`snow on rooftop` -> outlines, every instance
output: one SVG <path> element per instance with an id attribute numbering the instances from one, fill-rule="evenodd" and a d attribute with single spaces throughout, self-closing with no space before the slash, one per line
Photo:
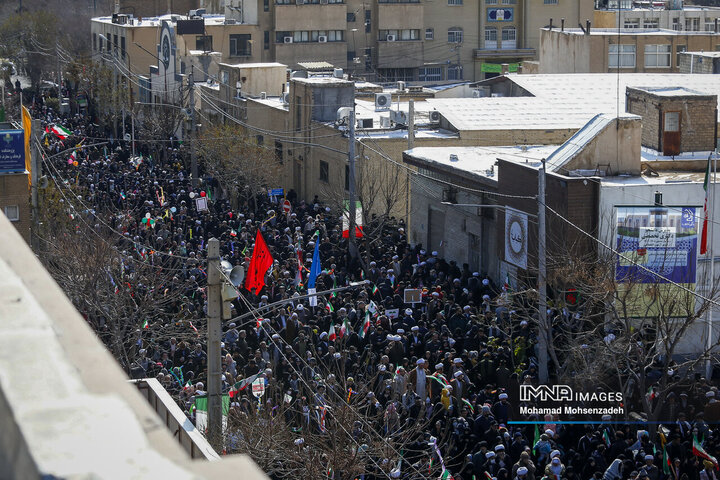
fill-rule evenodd
<path id="1" fill-rule="evenodd" d="M 601 36 L 606 35 L 658 36 L 667 36 L 708 35 L 714 35 L 714 32 L 702 31 L 694 31 L 686 30 L 678 31 L 670 29 L 656 28 L 651 28 L 647 29 L 643 28 L 596 28 L 592 27 L 590 31 L 590 35 L 597 35 Z M 564 30 L 554 29 L 552 31 L 558 34 L 577 35 L 586 35 L 585 31 L 579 28 L 565 28 Z M 547 27 L 545 30 L 549 30 Z"/>
<path id="2" fill-rule="evenodd" d="M 543 145 L 539 146 L 508 146 L 486 147 L 417 147 L 404 152 L 416 160 L 430 165 L 434 164 L 446 170 L 454 170 L 467 173 L 486 178 L 497 179 L 497 170 L 494 166 L 498 158 L 523 163 L 528 163 L 533 166 L 540 165 L 540 161 L 554 152 L 560 146 L 556 145 Z"/>

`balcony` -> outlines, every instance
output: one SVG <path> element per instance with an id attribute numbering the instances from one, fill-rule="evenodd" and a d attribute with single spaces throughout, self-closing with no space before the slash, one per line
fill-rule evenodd
<path id="1" fill-rule="evenodd" d="M 424 29 L 424 9 L 422 4 L 418 2 L 410 2 L 406 3 L 378 3 L 378 30 L 405 29 Z"/>
<path id="2" fill-rule="evenodd" d="M 332 30 L 347 30 L 347 4 L 333 4 L 278 4 L 275 8 L 275 31 L 289 31 Z"/>
<path id="3" fill-rule="evenodd" d="M 378 44 L 378 51 L 377 68 L 413 68 L 423 65 L 423 41 L 380 41 Z"/>
<path id="4" fill-rule="evenodd" d="M 527 60 L 535 58 L 536 50 L 532 48 L 488 48 L 484 49 L 474 49 L 474 59 L 511 58 L 525 59 Z M 504 41 L 502 47 L 513 47 L 508 41 Z"/>

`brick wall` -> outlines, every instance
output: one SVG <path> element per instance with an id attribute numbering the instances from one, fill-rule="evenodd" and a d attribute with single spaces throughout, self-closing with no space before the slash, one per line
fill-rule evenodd
<path id="1" fill-rule="evenodd" d="M 11 222 L 20 233 L 28 244 L 30 243 L 31 212 L 30 207 L 30 199 L 28 185 L 28 174 L 8 174 L 6 175 L 0 175 L 0 212 L 4 212 L 4 207 L 9 206 L 19 206 L 19 220 Z"/>
<path id="2" fill-rule="evenodd" d="M 714 150 L 716 142 L 717 95 L 692 95 L 660 96 L 640 89 L 628 88 L 627 93 L 627 111 L 643 117 L 643 124 L 642 145 L 661 151 L 661 112 L 680 112 L 681 143 L 680 148 L 681 152 L 706 151 Z"/>
<path id="3" fill-rule="evenodd" d="M 713 66 L 714 62 L 712 58 L 703 57 L 699 55 L 692 55 L 689 53 L 679 53 L 679 73 L 687 73 L 710 74 L 714 73 L 713 70 Z"/>

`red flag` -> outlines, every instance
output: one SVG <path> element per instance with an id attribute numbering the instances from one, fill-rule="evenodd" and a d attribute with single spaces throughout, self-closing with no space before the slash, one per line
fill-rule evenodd
<path id="1" fill-rule="evenodd" d="M 265 285 L 265 275 L 267 271 L 273 264 L 273 259 L 265 241 L 259 229 L 258 229 L 251 259 L 245 281 L 245 288 L 253 293 L 258 294 Z"/>

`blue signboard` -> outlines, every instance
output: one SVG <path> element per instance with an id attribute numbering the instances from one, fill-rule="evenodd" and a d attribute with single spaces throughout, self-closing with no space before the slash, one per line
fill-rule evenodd
<path id="1" fill-rule="evenodd" d="M 25 172 L 25 161 L 24 138 L 24 134 L 23 130 L 4 130 L 0 132 L 0 173 L 8 173 Z"/>
<path id="2" fill-rule="evenodd" d="M 513 12 L 513 8 L 489 8 L 487 11 L 487 22 L 509 22 L 513 21 L 514 17 Z"/>
<path id="3" fill-rule="evenodd" d="M 284 189 L 282 188 L 276 188 L 269 190 L 269 195 L 272 196 L 283 196 L 284 194 Z"/>

